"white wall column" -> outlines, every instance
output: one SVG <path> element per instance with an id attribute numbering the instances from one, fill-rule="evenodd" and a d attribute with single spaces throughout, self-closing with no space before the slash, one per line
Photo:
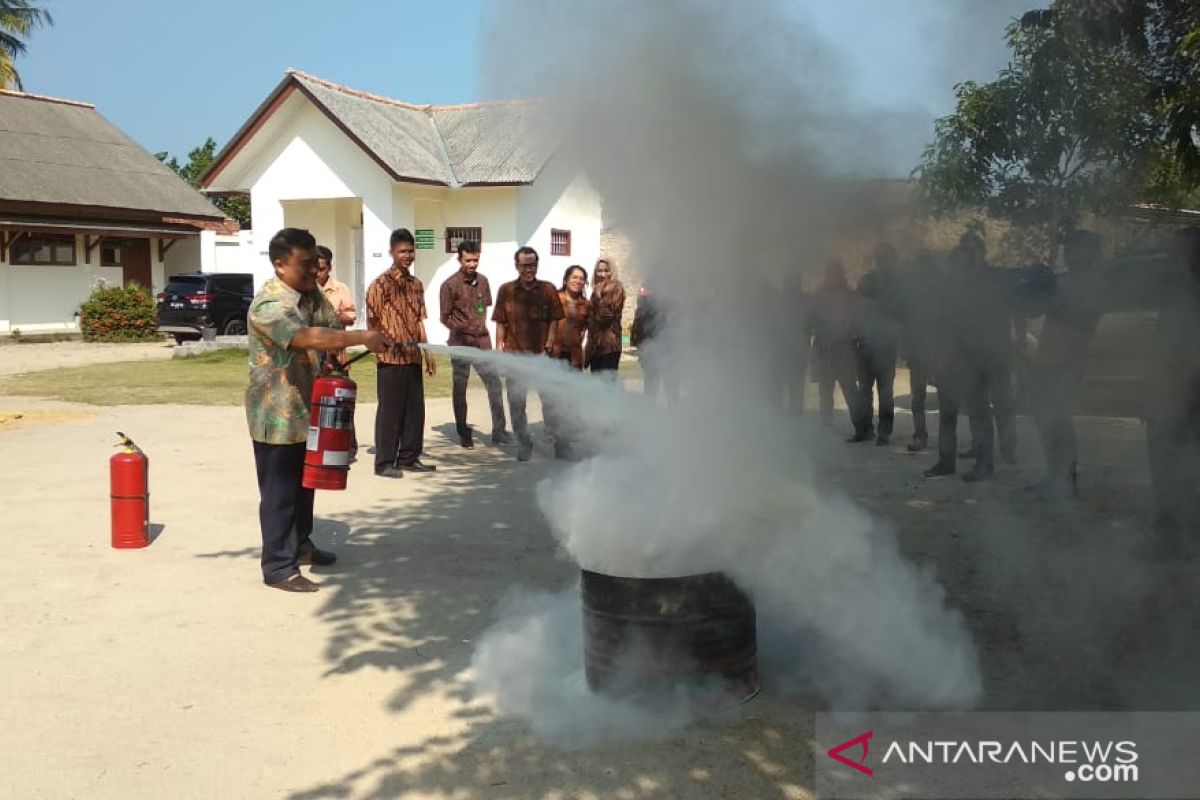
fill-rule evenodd
<path id="1" fill-rule="evenodd" d="M 362 197 L 362 220 L 364 255 L 364 276 L 367 287 L 377 277 L 389 268 L 391 261 L 388 244 L 391 231 L 398 226 L 393 224 L 394 210 L 390 191 Z"/>
<path id="2" fill-rule="evenodd" d="M 11 328 L 11 317 L 10 306 L 12 295 L 10 280 L 10 273 L 7 253 L 5 253 L 5 260 L 0 263 L 0 332 L 8 333 Z"/>
<path id="3" fill-rule="evenodd" d="M 166 275 L 164 259 L 160 258 L 160 240 L 152 237 L 149 241 L 151 274 L 151 286 L 150 288 L 152 297 L 166 288 Z"/>
<path id="4" fill-rule="evenodd" d="M 260 197 L 260 193 L 251 191 L 252 216 L 255 234 L 251 241 L 247 268 L 254 273 L 256 291 L 268 280 L 274 276 L 274 271 L 270 263 L 268 253 L 269 242 L 276 232 L 285 227 L 284 207 L 281 201 L 273 197 L 269 198 Z"/>

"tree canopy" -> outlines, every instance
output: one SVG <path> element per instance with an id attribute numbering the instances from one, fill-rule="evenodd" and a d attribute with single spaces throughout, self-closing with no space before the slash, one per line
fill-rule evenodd
<path id="1" fill-rule="evenodd" d="M 955 112 L 935 122 L 935 136 L 916 171 L 922 188 L 937 212 L 976 207 L 1024 228 L 1042 230 L 1052 259 L 1059 233 L 1076 224 L 1085 212 L 1105 214 L 1139 201 L 1176 206 L 1195 202 L 1200 161 L 1196 135 L 1200 121 L 1200 71 L 1195 60 L 1200 38 L 1196 9 L 1181 1 L 1135 2 L 1131 0 L 1061 0 L 1048 9 L 1029 12 L 1006 29 L 1011 62 L 989 83 L 966 82 L 955 87 Z"/>
<path id="2" fill-rule="evenodd" d="M 188 153 L 188 159 L 183 165 L 166 151 L 155 154 L 157 158 L 173 170 L 195 188 L 200 189 L 199 179 L 212 163 L 217 151 L 217 143 L 212 137 L 208 137 L 203 144 Z M 245 228 L 250 227 L 251 219 L 249 198 L 243 195 L 212 198 L 214 205 L 229 217 L 236 220 Z"/>

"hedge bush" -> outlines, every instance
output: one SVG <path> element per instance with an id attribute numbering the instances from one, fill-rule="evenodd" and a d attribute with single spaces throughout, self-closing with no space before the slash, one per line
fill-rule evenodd
<path id="1" fill-rule="evenodd" d="M 80 308 L 80 328 L 85 342 L 135 342 L 154 341 L 160 338 L 157 332 L 157 309 L 155 301 L 147 288 L 133 284 L 123 287 L 109 286 L 101 284 L 95 286 L 89 298 L 83 302 Z"/>

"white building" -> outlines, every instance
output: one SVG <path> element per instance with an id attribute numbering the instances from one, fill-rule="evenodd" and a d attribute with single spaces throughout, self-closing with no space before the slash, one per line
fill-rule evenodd
<path id="1" fill-rule="evenodd" d="M 457 106 L 419 106 L 360 92 L 291 69 L 226 146 L 201 181 L 210 195 L 248 193 L 251 199 L 253 233 L 247 235 L 257 284 L 273 274 L 265 249 L 270 236 L 281 227 L 305 227 L 334 252 L 335 274 L 350 286 L 360 304 L 369 282 L 389 267 L 388 240 L 393 228 L 409 228 L 419 240 L 414 273 L 426 283 L 430 341 L 445 342 L 446 332 L 437 320 L 439 286 L 457 267 L 455 248 L 464 237 L 482 242 L 481 269 L 494 287 L 514 278 L 513 253 L 520 244 L 535 246 L 541 257 L 541 277 L 558 285 L 566 268 L 578 262 L 590 270 L 600 251 L 602 222 L 600 200 L 583 178 L 555 163 L 551 148 L 539 142 L 530 130 L 535 106 L 522 102 L 485 103 Z"/>
<path id="2" fill-rule="evenodd" d="M 200 268 L 200 238 L 213 242 L 238 227 L 205 198 L 86 103 L 0 90 L 0 335 L 69 333 L 77 331 L 77 311 L 98 278 L 117 285 L 135 282 L 156 292 L 163 288 L 169 275 Z"/>

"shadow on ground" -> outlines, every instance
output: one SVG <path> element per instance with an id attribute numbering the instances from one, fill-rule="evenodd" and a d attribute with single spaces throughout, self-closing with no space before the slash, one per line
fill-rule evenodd
<path id="1" fill-rule="evenodd" d="M 436 796 L 522 800 L 542 796 L 656 800 L 668 798 L 795 798 L 811 792 L 813 713 L 822 709 L 819 700 L 772 685 L 733 717 L 701 723 L 671 737 L 583 751 L 535 740 L 522 721 L 497 718 L 490 707 L 473 696 L 466 674 L 475 645 L 490 623 L 498 600 L 515 585 L 551 591 L 573 584 L 577 571 L 560 553 L 534 506 L 533 487 L 558 464 L 547 460 L 544 445 L 530 464 L 456 448 L 439 454 L 435 493 L 401 506 L 380 505 L 317 524 L 322 544 L 333 540 L 341 563 L 324 576 L 318 619 L 328 627 L 327 674 L 373 669 L 395 672 L 396 692 L 381 701 L 399 715 L 435 693 L 458 705 L 443 733 L 411 747 L 379 748 L 381 755 L 334 779 L 289 796 L 294 800 Z M 1200 709 L 1200 682 L 1192 667 L 1200 653 L 1200 600 L 1195 594 L 1196 566 L 1140 561 L 1134 553 L 1145 528 L 1148 488 L 1137 425 L 1083 422 L 1085 502 L 1077 507 L 1033 504 L 1022 489 L 1035 467 L 1007 468 L 994 483 L 974 487 L 958 480 L 924 481 L 919 476 L 929 454 L 912 458 L 897 448 L 840 448 L 825 460 L 834 482 L 880 516 L 895 522 L 908 557 L 935 570 L 952 604 L 963 611 L 980 647 L 988 710 Z M 1022 450 L 1028 461 L 1037 460 L 1028 422 L 1022 422 Z M 255 550 L 210 555 L 258 557 Z"/>

